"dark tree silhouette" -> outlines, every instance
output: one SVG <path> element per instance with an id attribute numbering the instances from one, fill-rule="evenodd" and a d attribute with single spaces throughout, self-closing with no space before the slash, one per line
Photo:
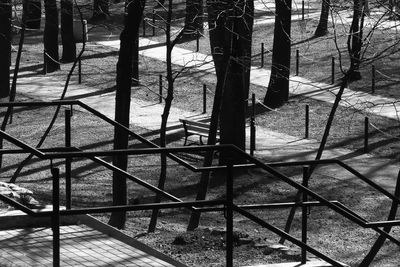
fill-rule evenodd
<path id="1" fill-rule="evenodd" d="M 61 0 L 61 29 L 62 49 L 63 47 L 62 54 L 62 62 L 73 62 L 76 57 L 76 46 L 75 41 L 73 35 L 73 0 Z"/>
<path id="2" fill-rule="evenodd" d="M 41 9 L 42 5 L 41 4 L 41 0 L 26 0 L 24 4 L 25 6 L 25 10 L 24 12 L 26 16 L 26 28 L 33 29 L 40 29 L 41 21 Z"/>
<path id="3" fill-rule="evenodd" d="M 0 98 L 4 98 L 9 96 L 10 86 L 10 75 L 11 53 L 11 17 L 12 13 L 11 4 L 11 0 L 1 0 L 0 3 L 0 58 L 3 58 L 0 62 Z"/>
<path id="4" fill-rule="evenodd" d="M 145 0 L 131 0 L 127 2 L 127 12 L 125 17 L 124 28 L 120 35 L 120 48 L 117 66 L 116 91 L 115 114 L 115 120 L 124 126 L 129 127 L 131 93 L 132 73 L 132 56 L 134 52 L 135 45 L 135 39 L 137 38 L 145 4 Z M 127 191 L 126 178 L 118 173 L 113 173 L 113 205 L 126 205 L 127 201 Z M 114 131 L 114 149 L 126 149 L 128 146 L 128 133 L 116 127 Z M 118 228 L 123 228 L 126 220 L 126 212 L 113 212 L 108 224 Z M 113 165 L 123 170 L 127 170 L 127 155 L 119 155 L 113 157 Z"/>
<path id="5" fill-rule="evenodd" d="M 314 34 L 314 36 L 319 37 L 328 34 L 328 22 L 330 6 L 330 0 L 322 0 L 321 14 L 320 15 L 319 23 Z"/>
<path id="6" fill-rule="evenodd" d="M 269 83 L 263 103 L 272 108 L 280 107 L 288 100 L 289 94 L 290 57 L 291 45 L 290 33 L 291 27 L 291 0 L 275 0 L 276 14 L 275 19 L 274 34 L 272 58 L 271 74 Z"/>
<path id="7" fill-rule="evenodd" d="M 93 14 L 91 20 L 93 21 L 106 20 L 109 15 L 109 0 L 94 0 L 93 10 Z"/>
<path id="8" fill-rule="evenodd" d="M 59 59 L 58 44 L 58 32 L 59 34 L 58 13 L 56 0 L 45 0 L 45 13 L 46 21 L 45 19 L 44 40 L 44 46 L 45 52 L 44 63 L 44 67 L 47 72 L 53 72 L 60 69 Z"/>
<path id="9" fill-rule="evenodd" d="M 197 38 L 199 34 L 202 34 L 204 30 L 203 23 L 203 0 L 186 0 L 186 10 L 185 17 L 184 32 L 184 36 L 188 38 Z"/>

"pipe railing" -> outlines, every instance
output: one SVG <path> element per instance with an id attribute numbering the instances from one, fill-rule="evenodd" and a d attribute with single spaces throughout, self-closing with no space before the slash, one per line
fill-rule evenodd
<path id="1" fill-rule="evenodd" d="M 0 194 L 0 200 L 34 217 L 50 216 L 52 220 L 53 236 L 54 266 L 59 266 L 59 231 L 61 215 L 70 215 L 119 211 L 128 211 L 152 209 L 176 208 L 181 207 L 196 208 L 203 211 L 225 210 L 227 237 L 226 252 L 226 266 L 233 266 L 233 211 L 237 212 L 277 234 L 284 237 L 305 250 L 336 266 L 343 266 L 343 265 L 288 234 L 245 210 L 250 209 L 280 208 L 296 206 L 306 207 L 324 205 L 352 221 L 363 227 L 372 229 L 399 245 L 399 241 L 378 227 L 400 225 L 400 220 L 369 222 L 338 201 L 330 201 L 309 189 L 307 185 L 303 185 L 294 181 L 278 171 L 273 167 L 290 166 L 311 166 L 337 164 L 388 197 L 394 202 L 400 203 L 400 199 L 364 176 L 346 164 L 338 160 L 301 161 L 295 162 L 281 162 L 265 164 L 232 145 L 203 146 L 168 148 L 162 148 L 132 132 L 127 128 L 113 121 L 107 117 L 84 104 L 78 101 L 55 101 L 51 102 L 0 103 L 0 107 L 5 106 L 28 106 L 71 105 L 78 105 L 115 126 L 124 128 L 130 135 L 147 144 L 153 148 L 98 151 L 83 151 L 71 146 L 63 148 L 35 148 L 0 130 L 0 135 L 21 149 L 0 149 L 1 154 L 30 153 L 44 160 L 50 160 L 53 179 L 53 211 L 40 211 L 31 209 L 6 196 Z M 90 159 L 111 170 L 119 172 L 127 178 L 174 202 L 169 202 L 134 205 L 113 206 L 60 210 L 59 169 L 52 166 L 52 161 L 56 159 L 83 158 Z M 98 158 L 104 156 L 123 155 L 140 155 L 165 154 L 180 164 L 190 169 L 194 172 L 198 172 L 222 169 L 227 169 L 226 196 L 225 200 L 183 201 L 176 197 Z M 234 205 L 233 192 L 234 188 L 233 181 L 233 173 L 236 168 L 260 168 L 268 172 L 287 184 L 297 189 L 307 196 L 311 196 L 315 201 L 296 203 L 274 203 L 254 205 Z M 230 163 L 225 166 L 196 167 L 177 157 L 174 153 L 182 152 L 219 151 L 228 150 L 233 154 L 241 157 L 247 164 L 234 165 Z M 197 208 L 208 206 L 222 206 L 220 207 Z"/>

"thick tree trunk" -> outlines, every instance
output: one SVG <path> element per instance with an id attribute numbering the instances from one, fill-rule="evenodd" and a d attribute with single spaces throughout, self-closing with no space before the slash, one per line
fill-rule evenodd
<path id="1" fill-rule="evenodd" d="M 0 3 L 0 56 L 3 60 L 0 61 L 0 98 L 4 98 L 9 96 L 10 86 L 10 76 L 11 54 L 11 17 L 12 15 L 11 0 L 1 0 Z"/>
<path id="2" fill-rule="evenodd" d="M 45 52 L 44 63 L 44 67 L 47 72 L 53 72 L 60 69 L 59 59 L 58 44 L 58 31 L 59 26 L 58 21 L 58 14 L 56 0 L 45 0 L 45 17 L 46 15 L 44 34 L 44 46 Z"/>
<path id="3" fill-rule="evenodd" d="M 109 15 L 109 0 L 94 0 L 93 10 L 93 14 L 91 20 L 93 21 L 106 20 Z"/>
<path id="4" fill-rule="evenodd" d="M 61 34 L 63 51 L 61 60 L 64 62 L 73 62 L 76 57 L 76 46 L 73 35 L 73 0 L 61 0 Z"/>
<path id="5" fill-rule="evenodd" d="M 324 36 L 327 34 L 328 34 L 328 22 L 330 6 L 330 0 L 322 0 L 321 14 L 320 17 L 319 23 L 315 32 L 314 35 L 315 36 L 317 37 Z"/>
<path id="6" fill-rule="evenodd" d="M 131 0 L 127 6 L 127 15 L 125 18 L 125 25 L 120 37 L 121 42 L 117 67 L 117 77 L 116 81 L 117 85 L 116 92 L 115 115 L 115 120 L 128 128 L 129 126 L 131 93 L 132 71 L 132 56 L 134 52 L 134 47 L 135 39 L 138 35 L 140 23 L 142 19 L 143 11 L 145 4 L 145 0 Z M 117 173 L 113 173 L 113 205 L 126 205 L 127 201 L 127 191 L 126 178 Z M 128 134 L 124 131 L 116 127 L 115 126 L 114 135 L 114 149 L 126 149 L 128 146 Z M 126 220 L 126 212 L 114 212 L 111 216 L 109 223 L 111 225 L 118 228 L 123 228 Z M 127 170 L 127 155 L 119 155 L 113 157 L 113 164 L 117 167 L 123 170 Z"/>
<path id="7" fill-rule="evenodd" d="M 289 94 L 290 57 L 291 47 L 290 30 L 291 32 L 291 0 L 275 0 L 276 11 L 274 33 L 271 73 L 270 79 L 266 95 L 264 99 L 264 103 L 271 108 L 281 107 L 288 100 Z"/>
<path id="8" fill-rule="evenodd" d="M 208 140 L 207 145 L 214 145 L 216 142 L 216 134 L 218 126 L 218 122 L 220 119 L 220 142 L 234 144 L 243 149 L 245 148 L 245 112 L 246 106 L 245 102 L 249 93 L 250 60 L 251 56 L 251 37 L 252 33 L 254 5 L 252 1 L 219 2 L 209 0 L 207 3 L 210 33 L 210 44 L 217 76 L 217 81 Z M 200 179 L 196 199 L 201 200 L 205 199 L 210 178 L 210 172 L 203 172 Z M 193 211 L 188 226 L 187 230 L 193 230 L 199 226 L 200 214 L 198 211 Z M 242 161 L 234 155 L 227 155 L 223 152 L 220 156 L 220 164 L 224 164 L 229 156 L 235 162 Z M 213 159 L 213 152 L 207 152 L 204 160 L 203 167 L 211 166 Z M 234 12 L 228 14 L 225 10 L 230 10 Z M 240 10 L 244 16 L 238 16 Z M 235 11 L 233 5 L 237 8 Z"/>
<path id="9" fill-rule="evenodd" d="M 359 80 L 362 78 L 359 70 L 361 57 L 362 40 L 363 32 L 364 10 L 365 4 L 365 0 L 354 0 L 353 5 L 353 15 L 352 22 L 350 28 L 348 40 L 347 45 L 350 58 L 350 67 L 349 72 L 353 75 L 348 78 L 352 81 Z"/>
<path id="10" fill-rule="evenodd" d="M 184 28 L 184 33 L 185 37 L 190 38 L 196 38 L 199 36 L 198 35 L 202 34 L 204 30 L 203 23 L 203 0 L 186 0 L 186 12 Z"/>
<path id="11" fill-rule="evenodd" d="M 26 15 L 26 28 L 33 29 L 40 29 L 41 19 L 41 0 L 27 0 L 25 5 L 26 11 L 25 9 Z"/>

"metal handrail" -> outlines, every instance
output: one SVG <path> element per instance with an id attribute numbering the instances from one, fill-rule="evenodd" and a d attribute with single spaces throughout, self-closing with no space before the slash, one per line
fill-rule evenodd
<path id="1" fill-rule="evenodd" d="M 0 130 L 0 135 L 22 149 L 1 149 L 0 154 L 14 154 L 20 152 L 31 153 L 40 158 L 49 160 L 65 158 L 71 159 L 77 157 L 90 159 L 102 165 L 111 170 L 119 172 L 129 179 L 175 202 L 169 203 L 158 203 L 104 207 L 59 210 L 59 183 L 59 172 L 57 168 L 52 168 L 53 182 L 53 211 L 38 211 L 30 209 L 12 199 L 0 194 L 1 200 L 32 216 L 51 216 L 55 228 L 59 227 L 59 215 L 65 215 L 120 211 L 139 210 L 159 208 L 193 207 L 224 205 L 227 221 L 227 232 L 231 233 L 233 226 L 232 210 L 238 212 L 244 216 L 282 236 L 284 236 L 295 244 L 318 256 L 336 266 L 343 266 L 342 264 L 315 250 L 304 243 L 292 237 L 288 234 L 246 211 L 246 208 L 257 208 L 253 205 L 247 207 L 233 204 L 233 169 L 238 168 L 260 168 L 268 172 L 287 184 L 314 198 L 317 202 L 301 203 L 300 205 L 324 205 L 363 227 L 372 229 L 399 245 L 399 241 L 378 227 L 400 225 L 400 220 L 369 222 L 338 201 L 330 201 L 279 172 L 273 167 L 307 165 L 311 166 L 333 164 L 337 164 L 351 173 L 398 204 L 400 203 L 400 199 L 389 192 L 340 160 L 331 159 L 327 160 L 290 162 L 264 163 L 232 145 L 196 146 L 190 147 L 162 148 L 140 136 L 79 101 L 66 101 L 11 103 L 0 103 L 0 107 L 9 105 L 20 106 L 78 105 L 117 127 L 121 127 L 134 137 L 152 147 L 144 149 L 131 149 L 100 151 L 82 151 L 75 147 L 61 148 L 35 148 Z M 104 161 L 97 157 L 104 156 L 122 155 L 164 154 L 175 160 L 180 164 L 196 172 L 224 169 L 228 169 L 227 190 L 226 200 L 214 200 L 185 202 L 166 192 Z M 190 164 L 173 154 L 181 152 L 217 151 L 228 150 L 243 158 L 248 164 L 220 166 L 197 167 Z M 227 240 L 227 265 L 231 265 L 232 258 L 233 241 L 230 236 Z M 58 247 L 59 253 L 59 232 L 55 231 L 55 241 L 54 246 Z M 222 208 L 199 208 L 203 211 L 220 210 Z M 288 206 L 299 205 L 298 203 L 285 205 Z"/>

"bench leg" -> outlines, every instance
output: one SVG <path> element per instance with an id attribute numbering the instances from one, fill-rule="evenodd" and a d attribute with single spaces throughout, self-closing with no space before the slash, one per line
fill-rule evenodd
<path id="1" fill-rule="evenodd" d="M 186 146 L 188 138 L 188 136 L 186 134 L 185 137 L 184 146 Z"/>
<path id="2" fill-rule="evenodd" d="M 200 145 L 204 145 L 203 140 L 202 142 L 202 138 L 201 134 L 199 138 L 200 142 Z"/>

